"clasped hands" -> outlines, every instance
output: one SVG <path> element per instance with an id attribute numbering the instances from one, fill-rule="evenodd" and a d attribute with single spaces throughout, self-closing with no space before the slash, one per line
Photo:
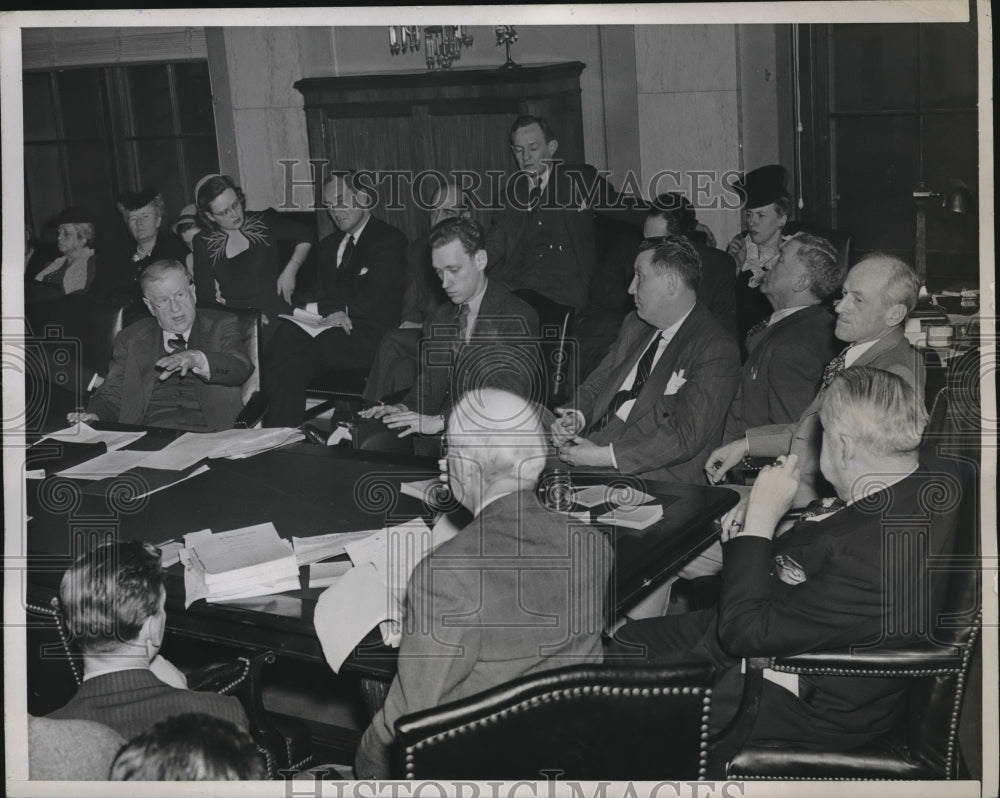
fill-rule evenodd
<path id="1" fill-rule="evenodd" d="M 572 466 L 612 467 L 614 463 L 611 454 L 610 446 L 599 446 L 579 434 L 585 428 L 585 419 L 582 413 L 574 409 L 561 407 L 554 410 L 556 418 L 550 427 L 550 436 L 553 444 L 556 448 L 560 460 Z"/>
<path id="2" fill-rule="evenodd" d="M 439 415 L 427 415 L 416 413 L 403 404 L 376 406 L 360 411 L 358 415 L 366 419 L 382 419 L 386 426 L 399 431 L 398 437 L 402 438 L 417 433 L 428 435 L 443 433 L 445 426 L 443 418 Z"/>

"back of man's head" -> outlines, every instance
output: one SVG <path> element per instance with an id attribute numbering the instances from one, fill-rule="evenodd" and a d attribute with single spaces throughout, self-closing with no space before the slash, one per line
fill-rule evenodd
<path id="1" fill-rule="evenodd" d="M 918 448 L 929 416 L 921 398 L 917 396 L 907 381 L 896 374 L 868 366 L 855 366 L 843 370 L 831 383 L 824 393 L 820 414 L 820 420 L 827 435 L 841 434 L 850 438 L 873 459 L 912 456 Z"/>
<path id="2" fill-rule="evenodd" d="M 671 235 L 661 239 L 644 239 L 640 245 L 639 252 L 652 251 L 651 267 L 661 274 L 671 270 L 677 274 L 683 284 L 692 292 L 696 291 L 700 283 L 702 266 L 700 256 L 691 242 L 681 235 Z"/>
<path id="3" fill-rule="evenodd" d="M 146 620 L 159 612 L 165 577 L 159 550 L 152 546 L 135 541 L 105 544 L 80 556 L 64 574 L 60 586 L 60 600 L 65 621 L 73 642 L 85 655 L 113 652 L 124 644 L 136 640 Z"/>
<path id="4" fill-rule="evenodd" d="M 454 217 L 443 220 L 432 228 L 429 238 L 429 245 L 432 250 L 446 245 L 456 240 L 460 242 L 464 251 L 471 256 L 478 251 L 485 249 L 485 233 L 481 225 L 472 219 L 461 217 Z"/>
<path id="5" fill-rule="evenodd" d="M 190 713 L 171 717 L 152 726 L 129 741 L 119 752 L 111 766 L 110 779 L 117 781 L 245 780 L 263 780 L 266 772 L 260 754 L 250 737 L 230 722 L 204 714 Z"/>
<path id="6" fill-rule="evenodd" d="M 545 433 L 538 407 L 534 402 L 506 391 L 494 388 L 482 388 L 468 391 L 457 402 L 449 419 L 447 435 L 448 451 L 477 464 L 485 492 L 502 483 L 509 489 L 514 482 L 520 487 L 533 487 L 542 471 L 546 454 Z"/>
<path id="7" fill-rule="evenodd" d="M 811 293 L 820 300 L 825 300 L 839 290 L 843 282 L 845 271 L 835 247 L 824 237 L 802 232 L 792 237 L 799 244 L 797 255 L 809 276 Z"/>

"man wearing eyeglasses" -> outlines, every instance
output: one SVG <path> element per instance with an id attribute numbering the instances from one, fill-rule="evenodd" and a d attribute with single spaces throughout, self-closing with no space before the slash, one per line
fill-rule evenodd
<path id="1" fill-rule="evenodd" d="M 196 308 L 196 290 L 190 275 L 180 261 L 158 260 L 146 267 L 139 280 L 145 303 L 153 318 L 141 319 L 123 330 L 116 338 L 107 378 L 92 397 L 85 412 L 69 413 L 69 422 L 94 420 L 196 431 L 216 431 L 231 428 L 242 408 L 241 386 L 250 376 L 254 367 L 247 355 L 235 317 L 220 311 Z"/>
<path id="2" fill-rule="evenodd" d="M 591 207 L 598 196 L 596 170 L 590 165 L 567 166 L 554 160 L 559 143 L 546 120 L 527 115 L 516 118 L 510 132 L 511 150 L 519 170 L 507 183 L 503 197 L 504 207 L 495 218 L 487 239 L 488 273 L 537 309 L 543 324 L 549 321 L 548 303 L 579 310 L 587 300 L 589 283 L 595 268 L 594 218 Z"/>

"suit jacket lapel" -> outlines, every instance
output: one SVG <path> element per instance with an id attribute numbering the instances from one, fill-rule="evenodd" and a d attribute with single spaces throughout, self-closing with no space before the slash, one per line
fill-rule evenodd
<path id="1" fill-rule="evenodd" d="M 694 337 L 701 327 L 702 317 L 700 306 L 695 305 L 688 317 L 677 331 L 655 365 L 629 415 L 629 420 L 640 417 L 649 411 L 658 397 L 662 396 L 666 388 L 679 356 L 689 348 Z"/>
<path id="2" fill-rule="evenodd" d="M 594 407 L 593 418 L 590 422 L 600 418 L 606 413 L 613 399 L 621 388 L 622 384 L 632 368 L 636 366 L 655 331 L 654 327 L 641 321 L 629 333 L 629 340 L 625 348 L 629 351 L 629 356 L 622 359 L 611 372 L 600 396 Z"/>
<path id="3" fill-rule="evenodd" d="M 903 337 L 903 333 L 902 329 L 897 327 L 878 340 L 858 357 L 852 365 L 861 366 L 869 364 L 880 354 L 897 345 Z"/>
<path id="4" fill-rule="evenodd" d="M 153 388 L 159 375 L 154 366 L 161 355 L 162 337 L 160 328 L 155 324 L 149 325 L 134 337 L 130 345 L 131 352 L 127 362 L 127 368 L 132 372 L 129 379 L 125 380 L 125 390 L 122 399 L 122 408 L 121 417 L 135 419 L 132 423 L 140 423 L 151 398 Z M 129 390 L 129 386 L 134 386 L 135 390 Z M 127 405 L 131 412 L 126 412 Z"/>

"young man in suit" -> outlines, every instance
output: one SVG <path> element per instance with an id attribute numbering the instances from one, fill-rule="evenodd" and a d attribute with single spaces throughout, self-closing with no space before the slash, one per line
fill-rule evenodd
<path id="1" fill-rule="evenodd" d="M 607 656 L 621 662 L 660 664 L 700 661 L 712 663 L 720 674 L 713 694 L 710 733 L 724 728 L 739 703 L 742 687 L 739 658 L 780 656 L 877 644 L 890 645 L 920 640 L 934 616 L 933 603 L 914 598 L 928 595 L 929 557 L 953 551 L 957 503 L 940 499 L 954 494 L 954 478 L 936 466 L 922 465 L 918 449 L 928 414 L 907 381 L 892 373 L 867 366 L 845 369 L 823 394 L 819 414 L 823 425 L 821 467 L 840 501 L 820 507 L 778 538 L 774 533 L 798 489 L 797 455 L 783 456 L 762 471 L 750 493 L 749 506 L 739 505 L 724 517 L 722 586 L 718 608 L 627 623 L 617 633 Z M 889 731 L 900 713 L 905 690 L 899 679 L 831 676 L 795 676 L 765 672 L 764 692 L 750 741 L 843 751 L 865 743 Z"/>
<path id="2" fill-rule="evenodd" d="M 896 373 L 909 384 L 919 401 L 923 403 L 925 371 L 921 354 L 912 347 L 903 335 L 903 322 L 916 305 L 920 282 L 911 267 L 898 258 L 880 252 L 866 256 L 850 269 L 844 282 L 841 297 L 835 306 L 837 317 L 835 336 L 849 344 L 826 367 L 818 394 L 795 423 L 749 427 L 745 435 L 714 450 L 705 462 L 705 470 L 711 482 L 719 482 L 728 471 L 745 457 L 775 457 L 793 452 L 798 455 L 802 477 L 794 506 L 804 506 L 818 495 L 820 429 L 818 413 L 825 388 L 836 373 L 852 365 L 866 365 Z"/>
<path id="3" fill-rule="evenodd" d="M 625 318 L 616 342 L 596 370 L 580 386 L 570 407 L 557 408 L 551 431 L 561 459 L 570 465 L 610 468 L 656 480 L 693 483 L 702 482 L 701 466 L 704 457 L 721 439 L 725 415 L 739 382 L 740 366 L 737 343 L 696 299 L 701 262 L 692 244 L 680 235 L 643 243 L 635 262 L 635 275 L 629 289 L 635 298 L 637 310 Z"/>
<path id="4" fill-rule="evenodd" d="M 60 603 L 71 641 L 83 654 L 83 682 L 70 702 L 46 717 L 95 721 L 108 726 L 127 740 L 167 717 L 194 712 L 207 714 L 231 722 L 244 731 L 248 728 L 247 718 L 237 698 L 187 689 L 183 675 L 159 654 L 166 626 L 164 573 L 158 548 L 136 541 L 105 544 L 80 556 L 64 574 L 60 587 Z"/>
<path id="5" fill-rule="evenodd" d="M 298 426 L 303 420 L 307 388 L 312 379 L 328 369 L 369 370 L 383 335 L 398 324 L 406 277 L 406 235 L 371 214 L 375 199 L 369 188 L 360 183 L 356 172 L 333 172 L 326 178 L 322 198 L 337 230 L 319 243 L 318 258 L 319 268 L 318 283 L 314 290 L 298 298 L 297 306 L 322 317 L 324 329 L 313 337 L 293 322 L 283 318 L 266 350 L 263 369 L 268 406 L 264 426 Z"/>
<path id="6" fill-rule="evenodd" d="M 485 274 L 487 255 L 484 246 L 484 231 L 478 223 L 464 218 L 452 218 L 439 223 L 431 232 L 430 241 L 432 264 L 450 301 L 438 309 L 425 324 L 420 349 L 417 382 L 402 403 L 371 408 L 361 414 L 370 418 L 382 418 L 388 427 L 399 431 L 399 438 L 414 434 L 439 435 L 444 431 L 447 417 L 457 397 L 472 388 L 501 387 L 535 401 L 544 401 L 540 359 L 537 342 L 539 332 L 538 318 L 532 307 Z"/>
<path id="7" fill-rule="evenodd" d="M 391 777 L 390 756 L 396 721 L 404 715 L 465 697 L 525 675 L 573 664 L 599 663 L 602 658 L 601 633 L 612 553 L 604 534 L 592 526 L 575 524 L 540 505 L 534 490 L 546 459 L 544 428 L 536 405 L 508 391 L 476 388 L 459 399 L 448 421 L 447 473 L 453 493 L 472 514 L 473 521 L 421 561 L 410 578 L 406 596 L 406 612 L 396 674 L 384 703 L 362 738 L 354 766 L 359 779 Z"/>
<path id="8" fill-rule="evenodd" d="M 667 192 L 656 196 L 647 211 L 643 226 L 643 237 L 649 239 L 661 238 L 672 234 L 687 237 L 693 243 L 701 261 L 701 276 L 697 291 L 698 301 L 704 305 L 729 333 L 736 335 L 735 300 L 736 265 L 731 256 L 707 244 L 706 235 L 698 230 L 695 212 L 689 200 L 682 194 L 675 192 Z"/>
<path id="9" fill-rule="evenodd" d="M 173 260 L 158 260 L 145 267 L 140 279 L 140 286 L 152 318 L 141 319 L 121 331 L 116 338 L 107 377 L 89 401 L 86 413 L 69 413 L 70 422 L 96 420 L 198 431 L 216 431 L 231 428 L 243 406 L 240 388 L 254 371 L 235 318 L 225 312 L 196 308 L 196 290 L 191 276 L 180 262 Z"/>
<path id="10" fill-rule="evenodd" d="M 510 146 L 519 171 L 506 184 L 503 209 L 495 215 L 487 240 L 489 274 L 537 308 L 543 324 L 563 322 L 561 312 L 582 308 L 587 301 L 589 284 L 595 268 L 594 216 L 591 207 L 603 186 L 594 167 L 587 165 L 570 166 L 555 161 L 559 143 L 547 121 L 537 117 L 525 115 L 517 118 L 510 129 Z"/>
<path id="11" fill-rule="evenodd" d="M 749 356 L 743 367 L 741 383 L 729 411 L 723 439 L 727 442 L 745 436 L 747 428 L 770 424 L 788 424 L 796 421 L 815 396 L 827 364 L 838 351 L 834 334 L 835 316 L 824 301 L 839 289 L 844 277 L 836 251 L 828 241 L 817 236 L 801 233 L 783 242 L 777 260 L 764 274 L 759 288 L 774 309 L 772 315 L 749 334 L 746 343 Z"/>

